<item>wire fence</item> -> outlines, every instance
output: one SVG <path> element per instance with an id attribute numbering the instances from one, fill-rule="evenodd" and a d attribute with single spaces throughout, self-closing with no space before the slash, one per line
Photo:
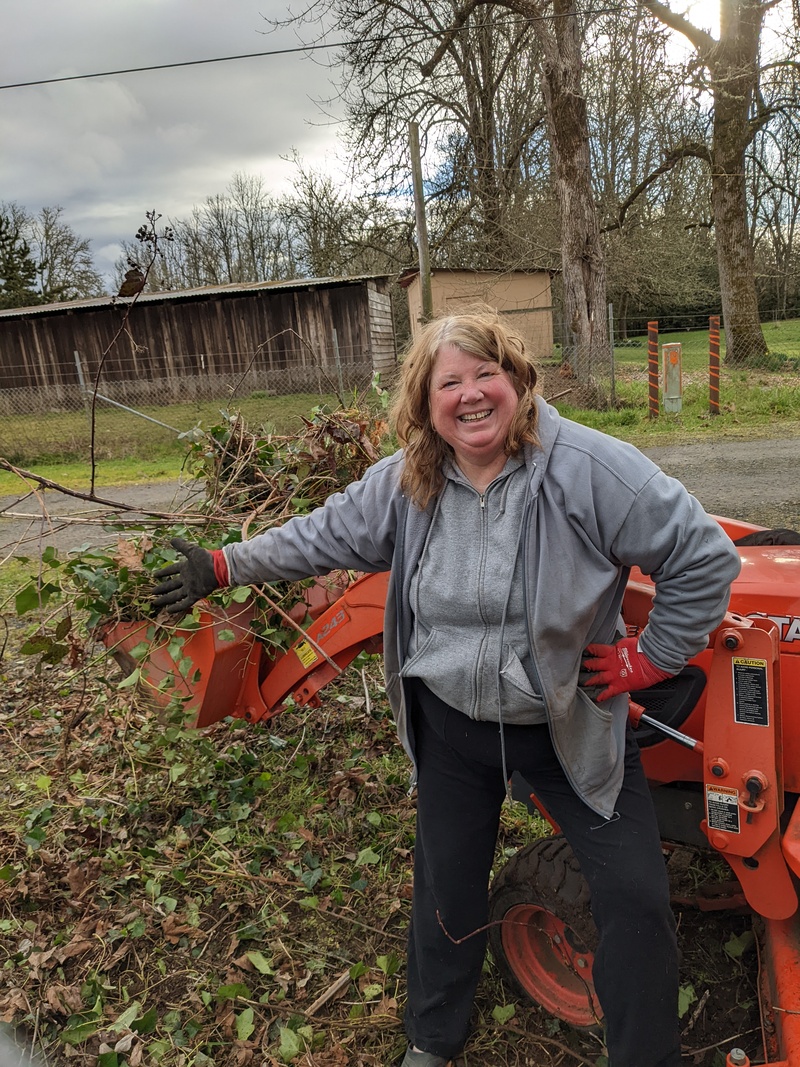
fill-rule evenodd
<path id="1" fill-rule="evenodd" d="M 97 382 L 78 358 L 72 380 L 15 388 L 14 366 L 5 367 L 0 390 L 0 456 L 20 465 L 51 457 L 89 457 L 93 436 L 96 459 L 126 456 L 151 456 L 175 447 L 176 438 L 200 422 L 205 427 L 220 422 L 222 410 L 241 410 L 254 422 L 260 421 L 266 399 L 301 394 L 309 410 L 320 398 L 348 400 L 368 394 L 376 371 L 368 350 L 343 353 L 341 359 L 322 367 L 308 358 L 280 369 L 252 359 L 243 373 L 216 373 L 213 361 L 196 354 L 162 361 L 180 369 L 163 378 L 144 373 L 132 355 L 130 367 L 116 365 L 114 376 L 101 373 Z M 551 349 L 538 353 L 544 395 L 578 408 L 606 408 L 624 405 L 648 405 L 651 415 L 676 408 L 667 392 L 703 397 L 707 405 L 713 401 L 712 338 L 706 316 L 703 329 L 675 328 L 671 321 L 626 320 L 624 333 L 611 314 L 607 323 L 612 341 L 584 350 L 565 342 L 556 315 Z M 761 324 L 751 349 L 740 342 L 733 361 L 724 328 L 719 331 L 717 384 L 723 409 L 732 390 L 789 388 L 800 402 L 800 320 L 773 320 Z M 390 386 L 393 369 L 383 372 L 383 386 Z M 679 381 L 675 385 L 676 352 Z M 674 380 L 666 382 L 671 366 Z"/>
<path id="2" fill-rule="evenodd" d="M 0 456 L 22 466 L 35 459 L 71 457 L 88 459 L 93 439 L 96 459 L 156 455 L 175 446 L 176 438 L 200 423 L 206 428 L 222 421 L 222 412 L 245 411 L 254 422 L 265 421 L 262 413 L 268 399 L 294 396 L 306 398 L 307 411 L 322 399 L 346 404 L 370 391 L 376 374 L 368 352 L 359 359 L 325 368 L 305 364 L 283 369 L 266 368 L 255 363 L 243 373 L 216 374 L 205 370 L 166 377 L 108 376 L 101 373 L 96 382 L 83 372 L 74 382 L 20 388 L 0 387 Z M 199 369 L 203 361 L 194 357 Z"/>
<path id="3" fill-rule="evenodd" d="M 610 310 L 605 338 L 590 348 L 563 341 L 565 331 L 556 324 L 554 349 L 551 358 L 541 361 L 552 392 L 560 380 L 571 393 L 570 402 L 578 407 L 603 408 L 627 402 L 637 387 L 646 389 L 652 414 L 655 390 L 661 395 L 656 404 L 669 411 L 665 390 L 707 390 L 712 413 L 714 385 L 723 392 L 734 384 L 740 389 L 788 386 L 796 390 L 800 384 L 800 320 L 773 320 L 740 328 L 735 337 L 720 324 L 719 316 L 704 316 L 678 327 L 677 320 L 627 319 L 623 335 Z M 679 377 L 679 385 L 665 379 Z"/>

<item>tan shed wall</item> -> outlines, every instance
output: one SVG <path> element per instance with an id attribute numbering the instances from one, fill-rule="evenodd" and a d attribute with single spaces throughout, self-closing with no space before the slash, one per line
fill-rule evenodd
<path id="1" fill-rule="evenodd" d="M 434 314 L 446 313 L 466 309 L 477 304 L 484 304 L 496 309 L 500 315 L 507 318 L 510 325 L 521 333 L 535 356 L 549 359 L 553 346 L 552 298 L 550 276 L 546 271 L 528 273 L 516 272 L 500 275 L 491 272 L 453 271 L 439 272 L 433 271 L 431 285 Z M 410 316 L 413 336 L 418 332 L 422 318 L 421 283 L 418 275 L 411 280 L 407 290 Z"/>

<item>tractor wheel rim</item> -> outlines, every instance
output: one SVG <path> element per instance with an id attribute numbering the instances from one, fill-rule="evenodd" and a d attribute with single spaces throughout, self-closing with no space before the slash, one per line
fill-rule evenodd
<path id="1" fill-rule="evenodd" d="M 593 953 L 579 950 L 580 941 L 566 924 L 546 909 L 531 903 L 513 906 L 506 914 L 501 925 L 501 939 L 507 962 L 524 991 L 548 1011 L 575 1027 L 586 1028 L 598 1024 L 602 1014 L 596 998 L 592 976 Z"/>

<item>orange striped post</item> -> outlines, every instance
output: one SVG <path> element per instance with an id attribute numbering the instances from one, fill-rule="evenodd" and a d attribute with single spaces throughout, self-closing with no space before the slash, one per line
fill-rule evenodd
<path id="1" fill-rule="evenodd" d="M 719 410 L 720 339 L 720 316 L 716 315 L 709 318 L 709 407 L 711 415 L 719 415 Z"/>
<path id="2" fill-rule="evenodd" d="M 658 321 L 650 321 L 648 325 L 648 401 L 649 407 L 648 412 L 649 418 L 657 418 L 659 414 L 659 370 L 658 347 Z"/>

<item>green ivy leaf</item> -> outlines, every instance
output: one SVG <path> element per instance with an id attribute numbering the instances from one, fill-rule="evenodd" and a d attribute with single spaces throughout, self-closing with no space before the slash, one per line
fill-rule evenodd
<path id="1" fill-rule="evenodd" d="M 355 862 L 355 866 L 373 865 L 380 862 L 380 857 L 372 848 L 368 847 L 359 852 L 358 856 Z"/>
<path id="2" fill-rule="evenodd" d="M 733 937 L 726 942 L 723 947 L 726 953 L 733 959 L 739 959 L 747 950 L 753 946 L 755 938 L 752 930 L 745 930 L 742 934 Z"/>
<path id="3" fill-rule="evenodd" d="M 113 1032 L 130 1029 L 135 1020 L 138 1018 L 141 1011 L 141 1004 L 137 1001 L 133 1001 L 129 1006 L 113 1023 L 109 1024 L 107 1028 Z"/>
<path id="4" fill-rule="evenodd" d="M 143 1015 L 133 1021 L 131 1029 L 141 1035 L 149 1034 L 155 1032 L 158 1020 L 157 1009 L 153 1007 L 146 1011 Z"/>
<path id="5" fill-rule="evenodd" d="M 256 950 L 251 950 L 246 952 L 246 956 L 260 974 L 273 975 L 275 972 L 270 963 L 262 953 Z"/>
<path id="6" fill-rule="evenodd" d="M 236 1030 L 238 1039 L 245 1042 L 251 1035 L 255 1029 L 254 1012 L 252 1008 L 248 1007 L 241 1012 L 236 1018 Z"/>
<path id="7" fill-rule="evenodd" d="M 73 1017 L 65 1028 L 61 1031 L 59 1038 L 62 1043 L 69 1045 L 76 1045 L 81 1044 L 86 1041 L 96 1033 L 101 1025 L 101 1020 L 96 1018 L 78 1021 L 77 1017 Z"/>
<path id="8" fill-rule="evenodd" d="M 297 1033 L 288 1027 L 280 1027 L 279 1034 L 279 1048 L 278 1053 L 281 1059 L 285 1062 L 290 1062 L 294 1059 L 303 1051 L 304 1047 L 302 1040 Z"/>
<path id="9" fill-rule="evenodd" d="M 511 1004 L 505 1005 L 495 1005 L 492 1011 L 492 1016 L 498 1023 L 502 1025 L 508 1022 L 515 1014 L 516 1010 L 515 1005 Z"/>
<path id="10" fill-rule="evenodd" d="M 45 607 L 53 595 L 59 592 L 59 587 L 51 583 L 43 583 L 39 585 L 36 581 L 32 581 L 16 594 L 15 601 L 17 615 L 23 615 L 29 611 L 38 609 L 40 606 Z"/>
<path id="11" fill-rule="evenodd" d="M 118 683 L 117 688 L 120 689 L 124 689 L 132 687 L 139 683 L 141 678 L 141 668 L 136 668 L 124 679 Z"/>
<path id="12" fill-rule="evenodd" d="M 245 984 L 241 983 L 232 983 L 221 985 L 216 992 L 216 997 L 221 1000 L 241 998 L 250 1000 L 252 996 L 251 992 Z"/>
<path id="13" fill-rule="evenodd" d="M 679 988 L 678 1005 L 678 1011 L 680 1019 L 684 1017 L 693 1003 L 697 1000 L 696 992 L 692 984 L 688 983 Z"/>

